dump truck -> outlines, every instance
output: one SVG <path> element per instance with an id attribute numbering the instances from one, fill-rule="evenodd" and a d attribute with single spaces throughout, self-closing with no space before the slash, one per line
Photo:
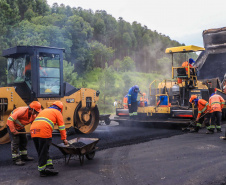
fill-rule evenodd
<path id="1" fill-rule="evenodd" d="M 197 68 L 188 66 L 186 67 L 174 67 L 174 55 L 178 54 L 184 54 L 187 61 L 188 61 L 191 52 L 204 52 L 205 48 L 200 47 L 192 45 L 188 46 L 181 46 L 177 47 L 167 48 L 165 52 L 167 54 L 171 54 L 172 62 L 172 79 L 166 79 L 161 81 L 155 80 L 149 84 L 149 101 L 148 106 L 138 106 L 138 115 L 136 120 L 132 120 L 139 122 L 156 122 L 176 124 L 190 124 L 191 120 L 195 118 L 197 114 L 197 108 L 191 106 L 189 102 L 191 95 L 197 95 L 199 99 L 204 99 L 208 101 L 211 94 L 217 89 L 217 93 L 223 95 L 223 93 L 220 88 L 221 84 L 218 78 L 206 79 L 200 81 L 197 77 Z M 122 108 L 116 110 L 116 115 L 115 120 L 119 122 L 126 120 L 126 115 L 128 115 L 128 110 Z M 161 106 L 161 99 L 164 97 L 166 103 Z M 124 117 L 122 120 L 122 115 Z"/>
<path id="2" fill-rule="evenodd" d="M 100 92 L 89 88 L 76 88 L 68 83 L 63 81 L 63 55 L 65 50 L 60 48 L 36 46 L 18 46 L 7 49 L 2 52 L 3 57 L 7 58 L 7 87 L 0 87 L 0 145 L 10 141 L 6 123 L 9 115 L 15 108 L 29 105 L 29 103 L 35 100 L 40 102 L 43 109 L 51 106 L 54 101 L 59 100 L 64 104 L 63 115 L 66 129 L 72 128 L 81 133 L 88 134 L 93 132 L 97 127 L 99 123 L 99 111 L 97 105 Z M 29 125 L 24 128 L 29 132 Z M 54 129 L 59 129 L 56 125 Z"/>

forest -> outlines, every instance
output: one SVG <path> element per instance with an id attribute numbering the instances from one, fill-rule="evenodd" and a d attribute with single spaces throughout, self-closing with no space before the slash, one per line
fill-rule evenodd
<path id="1" fill-rule="evenodd" d="M 139 85 L 142 92 L 148 93 L 148 85 L 155 79 L 159 79 L 170 78 L 171 68 L 171 58 L 165 52 L 166 47 L 174 47 L 184 45 L 175 40 L 171 40 L 170 37 L 142 25 L 134 20 L 132 24 L 128 22 L 121 17 L 117 19 L 103 10 L 99 10 L 94 12 L 91 9 L 87 10 L 80 7 L 72 7 L 61 4 L 54 3 L 53 5 L 48 5 L 46 0 L 0 0 L 0 55 L 2 54 L 2 50 L 19 45 L 31 45 L 65 48 L 64 65 L 64 80 L 77 88 L 86 87 L 101 91 L 99 105 L 100 112 L 106 112 L 110 113 L 114 112 L 113 101 L 122 99 L 126 94 L 130 87 L 134 85 Z M 7 80 L 6 59 L 0 56 L 0 86 L 7 86 Z M 184 61 L 181 55 L 175 58 L 179 66 Z"/>

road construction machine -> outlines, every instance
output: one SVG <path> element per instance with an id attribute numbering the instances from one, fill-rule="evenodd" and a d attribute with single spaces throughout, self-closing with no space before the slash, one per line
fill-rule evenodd
<path id="1" fill-rule="evenodd" d="M 149 101 L 148 105 L 138 104 L 138 108 L 137 112 L 138 114 L 137 118 L 131 119 L 140 122 L 166 123 L 177 124 L 190 124 L 191 120 L 195 118 L 197 114 L 197 108 L 192 107 L 189 101 L 191 95 L 196 95 L 200 98 L 204 99 L 208 101 L 211 94 L 217 89 L 217 93 L 222 94 L 223 93 L 220 88 L 220 82 L 218 78 L 208 79 L 201 81 L 197 80 L 197 68 L 188 65 L 184 67 L 174 67 L 174 55 L 179 54 L 184 54 L 187 61 L 189 60 L 189 53 L 196 52 L 205 51 L 205 48 L 200 47 L 192 45 L 188 46 L 183 46 L 168 48 L 166 49 L 165 53 L 172 55 L 172 79 L 166 79 L 161 81 L 155 80 L 150 83 L 149 90 Z M 122 109 L 116 109 L 116 115 L 119 116 L 115 118 L 116 121 L 121 122 L 127 118 L 122 119 L 122 116 L 128 115 L 128 110 Z"/>
<path id="2" fill-rule="evenodd" d="M 26 106 L 31 102 L 35 100 L 40 102 L 43 109 L 51 106 L 54 101 L 58 100 L 62 101 L 64 105 L 63 112 L 63 116 L 66 129 L 74 128 L 79 132 L 86 134 L 92 133 L 97 127 L 99 123 L 99 111 L 97 105 L 97 100 L 98 102 L 100 92 L 92 89 L 84 88 L 76 88 L 68 83 L 63 81 L 63 59 L 64 49 L 50 47 L 34 46 L 17 46 L 3 51 L 2 56 L 7 58 L 7 87 L 0 87 L 0 145 L 9 142 L 9 136 L 6 125 L 7 119 L 12 110 L 21 106 Z M 26 130 L 29 131 L 29 126 L 26 126 Z M 54 129 L 58 128 L 56 125 Z"/>

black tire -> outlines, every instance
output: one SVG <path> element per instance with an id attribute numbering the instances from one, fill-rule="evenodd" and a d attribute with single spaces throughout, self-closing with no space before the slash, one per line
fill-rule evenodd
<path id="1" fill-rule="evenodd" d="M 106 125 L 110 125 L 111 120 L 109 119 L 111 118 L 108 118 L 104 121 Z"/>
<path id="2" fill-rule="evenodd" d="M 0 131 L 0 144 L 5 144 L 10 142 L 10 138 L 6 127 L 1 130 Z"/>
<path id="3" fill-rule="evenodd" d="M 93 159 L 95 155 L 95 151 L 91 152 L 87 154 L 86 153 L 86 157 L 88 160 L 92 160 Z"/>
<path id="4" fill-rule="evenodd" d="M 81 103 L 80 102 L 76 109 L 74 115 L 74 124 L 75 130 L 77 133 L 88 134 L 92 133 L 96 129 L 99 124 L 99 111 L 96 105 L 91 111 L 90 120 L 88 120 L 86 124 L 82 123 L 82 122 L 79 117 L 78 112 L 79 111 L 81 107 Z"/>

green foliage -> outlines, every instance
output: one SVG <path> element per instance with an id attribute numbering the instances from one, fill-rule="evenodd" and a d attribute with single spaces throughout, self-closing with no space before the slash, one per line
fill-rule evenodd
<path id="1" fill-rule="evenodd" d="M 133 60 L 129 57 L 125 57 L 121 63 L 120 64 L 120 69 L 122 72 L 133 71 L 135 70 L 135 64 Z"/>
<path id="2" fill-rule="evenodd" d="M 112 96 L 114 96 L 116 90 L 115 87 L 115 79 L 114 72 L 110 66 L 109 68 L 106 62 L 105 67 L 105 68 L 99 76 L 98 83 L 99 89 L 101 93 L 100 96 L 99 104 L 100 109 L 102 109 L 107 112 L 112 111 L 112 107 L 108 106 L 112 104 Z"/>
<path id="3" fill-rule="evenodd" d="M 105 63 L 110 61 L 109 60 L 113 57 L 114 50 L 112 48 L 108 48 L 104 45 L 103 44 L 96 41 L 92 42 L 91 42 L 90 46 L 93 58 L 92 68 L 95 67 L 99 67 L 104 68 Z"/>
<path id="4" fill-rule="evenodd" d="M 101 91 L 100 100 L 99 104 L 101 111 L 111 112 L 114 99 L 122 99 L 125 95 L 130 87 L 136 84 L 140 86 L 142 91 L 148 92 L 147 88 L 152 80 L 163 76 L 153 73 L 156 71 L 166 74 L 170 63 L 165 52 L 166 47 L 174 47 L 183 45 L 176 41 L 169 38 L 169 37 L 147 28 L 136 22 L 131 23 L 127 22 L 121 17 L 117 20 L 104 10 L 98 10 L 94 12 L 91 10 L 85 10 L 80 7 L 76 8 L 55 3 L 50 8 L 46 0 L 0 0 L 0 56 L 3 49 L 20 45 L 35 45 L 65 48 L 64 75 L 65 81 L 77 87 L 86 87 L 95 89 Z M 0 76 L 1 84 L 6 83 L 6 59 L 0 57 Z M 181 65 L 185 58 L 181 55 L 175 56 L 175 65 Z M 198 55 L 189 55 L 195 60 Z"/>
<path id="5" fill-rule="evenodd" d="M 65 82 L 67 82 L 72 85 L 75 86 L 77 85 L 77 74 L 78 73 L 74 72 L 74 67 L 71 63 L 64 60 L 63 63 L 63 77 Z"/>

